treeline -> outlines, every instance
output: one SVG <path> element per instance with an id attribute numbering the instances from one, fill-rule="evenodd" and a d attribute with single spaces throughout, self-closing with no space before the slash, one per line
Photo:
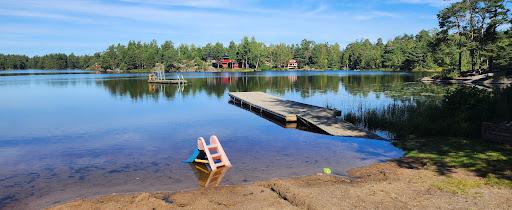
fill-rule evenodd
<path id="1" fill-rule="evenodd" d="M 382 39 L 378 39 L 376 43 L 372 43 L 368 40 L 363 40 L 349 44 L 343 53 L 342 62 L 346 68 L 355 69 L 386 69 L 410 71 L 415 70 L 435 70 L 453 68 L 453 65 L 450 63 L 451 59 L 447 59 L 443 56 L 439 56 L 440 47 L 446 47 L 444 43 L 439 43 L 439 35 L 437 31 L 428 31 L 422 30 L 416 35 L 407 35 L 399 36 L 383 44 Z"/>
<path id="2" fill-rule="evenodd" d="M 95 56 L 90 56 L 86 55 L 82 56 L 77 56 L 72 53 L 68 55 L 61 53 L 54 54 L 49 54 L 42 56 L 37 56 L 29 57 L 25 55 L 8 55 L 0 54 L 0 69 L 5 70 L 10 69 L 14 70 L 23 69 L 86 69 L 94 67 L 96 63 L 97 59 L 101 57 L 100 53 L 96 53 Z"/>
<path id="3" fill-rule="evenodd" d="M 399 36 L 385 44 L 380 39 L 375 43 L 365 40 L 349 44 L 343 52 L 342 65 L 352 69 L 372 69 L 379 68 L 396 69 L 408 71 L 413 70 L 427 70 L 440 69 L 459 72 L 466 70 L 510 70 L 512 66 L 512 36 L 510 12 L 506 4 L 510 1 L 500 0 L 463 0 L 452 4 L 438 12 L 439 29 L 431 31 L 420 31 L 416 36 L 408 35 Z"/>
<path id="4" fill-rule="evenodd" d="M 402 35 L 384 43 L 382 39 L 372 42 L 367 39 L 353 42 L 342 49 L 339 44 L 319 43 L 309 40 L 303 40 L 299 43 L 293 44 L 280 43 L 267 45 L 253 38 L 245 37 L 238 43 L 232 41 L 226 46 L 221 43 L 212 43 L 201 46 L 190 44 L 175 45 L 171 40 L 160 44 L 154 41 L 148 43 L 131 41 L 125 45 L 119 44 L 109 46 L 105 51 L 83 56 L 57 54 L 29 57 L 22 55 L 0 55 L 0 69 L 80 69 L 113 70 L 152 69 L 157 62 L 163 64 L 167 70 L 185 71 L 189 70 L 198 71 L 212 69 L 212 61 L 219 59 L 226 55 L 238 62 L 242 68 L 263 69 L 278 69 L 286 67 L 288 60 L 296 59 L 300 69 L 381 69 L 411 71 L 416 70 L 499 70 L 512 68 L 512 32 L 510 28 L 510 17 L 505 0 L 464 0 L 450 5 L 438 13 L 439 29 L 429 31 L 423 30 L 415 35 Z"/>

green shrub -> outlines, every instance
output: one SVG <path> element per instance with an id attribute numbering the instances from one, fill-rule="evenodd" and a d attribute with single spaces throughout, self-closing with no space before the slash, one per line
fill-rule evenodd
<path id="1" fill-rule="evenodd" d="M 454 71 L 450 70 L 442 70 L 441 72 L 432 76 L 433 80 L 434 79 L 448 80 L 453 79 L 459 77 L 459 74 Z"/>

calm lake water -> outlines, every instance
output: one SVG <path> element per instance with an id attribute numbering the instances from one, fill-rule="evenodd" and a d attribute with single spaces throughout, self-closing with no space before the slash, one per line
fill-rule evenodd
<path id="1" fill-rule="evenodd" d="M 195 149 L 197 136 L 208 137 L 213 134 L 219 137 L 233 165 L 222 181 L 223 185 L 245 183 L 272 178 L 307 175 L 318 173 L 325 167 L 333 168 L 333 174 L 344 175 L 348 169 L 402 156 L 403 152 L 386 141 L 331 136 L 281 127 L 259 116 L 229 103 L 228 91 L 262 91 L 285 98 L 319 106 L 330 106 L 345 112 L 362 108 L 382 107 L 391 103 L 424 99 L 435 100 L 438 93 L 443 92 L 439 88 L 418 83 L 419 74 L 342 71 L 312 72 L 198 73 L 183 73 L 189 84 L 184 86 L 152 85 L 146 83 L 146 74 L 95 74 L 88 71 L 54 71 L 29 70 L 27 71 L 0 71 L 0 209 L 36 209 L 71 199 L 120 192 L 161 191 L 174 191 L 198 188 L 205 177 L 195 167 L 181 162 Z"/>

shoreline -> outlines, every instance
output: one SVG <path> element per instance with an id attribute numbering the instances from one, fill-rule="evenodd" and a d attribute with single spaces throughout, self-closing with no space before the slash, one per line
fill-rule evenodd
<path id="1" fill-rule="evenodd" d="M 111 209 L 121 207 L 125 209 L 172 209 L 183 208 L 194 209 L 199 208 L 224 209 L 228 208 L 241 209 L 259 209 L 263 208 L 284 209 L 325 209 L 340 208 L 344 209 L 363 208 L 393 209 L 400 208 L 452 208 L 456 206 L 460 208 L 475 208 L 479 209 L 494 208 L 512 208 L 512 188 L 490 185 L 484 179 L 469 171 L 462 169 L 455 169 L 448 174 L 441 174 L 430 167 L 422 159 L 406 157 L 352 169 L 348 171 L 348 177 L 332 175 L 313 175 L 298 177 L 280 178 L 245 184 L 202 188 L 194 190 L 174 192 L 143 192 L 123 194 L 112 194 L 89 198 L 81 198 L 57 204 L 48 208 L 53 210 L 64 209 Z"/>
<path id="2" fill-rule="evenodd" d="M 385 69 L 262 69 L 258 70 L 254 69 L 239 69 L 235 70 L 217 70 L 213 71 L 203 70 L 179 71 L 166 71 L 166 73 L 175 73 L 198 72 L 210 72 L 214 73 L 223 72 L 231 72 L 235 73 L 246 72 L 257 72 L 272 71 L 283 72 L 304 71 L 351 71 L 358 72 L 371 71 L 384 72 L 407 73 L 434 73 L 440 71 L 431 71 L 427 70 L 421 71 L 409 71 L 411 72 L 406 71 Z M 0 74 L 3 71 L 24 71 L 31 70 L 54 71 L 60 71 L 79 70 L 86 71 L 103 73 L 107 74 L 112 73 L 151 73 L 153 69 L 135 69 L 131 70 L 111 71 L 100 71 L 89 69 L 8 69 L 4 70 L 0 70 Z"/>
<path id="3" fill-rule="evenodd" d="M 492 73 L 487 73 L 489 74 L 485 74 L 474 76 L 459 77 L 451 79 L 434 79 L 430 77 L 424 77 L 419 80 L 422 82 L 428 84 L 449 84 L 470 85 L 475 86 L 482 89 L 493 90 L 491 89 L 495 87 L 504 88 L 512 84 L 512 77 L 502 76 L 496 76 Z"/>

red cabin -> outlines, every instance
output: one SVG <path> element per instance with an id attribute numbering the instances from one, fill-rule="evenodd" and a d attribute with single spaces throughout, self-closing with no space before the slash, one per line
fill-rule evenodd
<path id="1" fill-rule="evenodd" d="M 214 65 L 217 68 L 221 68 L 238 69 L 239 67 L 238 62 L 237 62 L 234 60 L 230 59 L 228 55 L 224 55 L 224 57 L 220 60 L 215 62 Z"/>

